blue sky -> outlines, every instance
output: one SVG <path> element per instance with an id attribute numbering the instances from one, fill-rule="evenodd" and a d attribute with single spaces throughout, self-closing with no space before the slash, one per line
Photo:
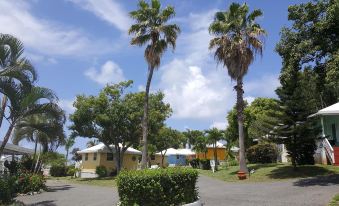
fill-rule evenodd
<path id="1" fill-rule="evenodd" d="M 120 0 L 17 0 L 1 0 L 0 5 L 0 32 L 14 35 L 23 41 L 26 49 L 25 55 L 33 62 L 39 74 L 38 85 L 53 89 L 60 99 L 59 103 L 69 115 L 73 110 L 72 104 L 77 94 L 96 94 L 106 84 L 132 79 L 134 83 L 133 91 L 143 90 L 146 79 L 147 66 L 143 57 L 143 49 L 129 45 L 130 38 L 127 31 L 132 22 L 127 13 L 136 8 L 137 0 L 126 1 Z M 174 112 L 171 118 L 167 121 L 168 125 L 179 130 L 192 129 L 207 129 L 213 126 L 225 128 L 227 124 L 225 116 L 235 102 L 234 82 L 228 77 L 224 68 L 218 67 L 213 59 L 213 55 L 208 49 L 208 44 L 211 37 L 208 33 L 207 29 L 216 11 L 225 10 L 232 1 L 222 0 L 167 0 L 161 1 L 163 6 L 170 4 L 175 7 L 176 17 L 171 21 L 176 23 L 180 26 L 182 31 L 177 42 L 177 49 L 173 52 L 169 50 L 163 58 L 161 66 L 155 74 L 151 89 L 153 91 L 161 90 L 165 93 L 167 102 L 171 104 Z M 298 4 L 307 1 L 299 0 L 286 0 L 282 1 L 262 0 L 235 1 L 241 3 L 247 2 L 251 9 L 261 8 L 264 14 L 258 21 L 267 32 L 263 57 L 259 57 L 251 66 L 248 74 L 245 79 L 245 98 L 249 101 L 256 97 L 276 97 L 274 90 L 279 84 L 278 78 L 281 66 L 281 59 L 274 50 L 276 44 L 279 40 L 281 27 L 290 25 L 287 19 L 287 9 L 289 5 Z M 78 138 L 75 147 L 84 148 L 88 138 Z M 1 138 L 5 131 L 0 131 Z"/>

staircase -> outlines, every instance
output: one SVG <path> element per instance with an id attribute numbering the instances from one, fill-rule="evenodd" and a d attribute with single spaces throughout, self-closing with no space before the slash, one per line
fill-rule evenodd
<path id="1" fill-rule="evenodd" d="M 338 164 L 339 162 L 339 156 L 338 158 L 334 158 L 336 157 L 335 154 L 339 155 L 339 148 L 338 146 L 338 150 L 337 152 L 337 147 L 335 147 L 336 149 L 336 154 L 333 148 L 329 142 L 327 138 L 324 138 L 322 143 L 325 150 L 326 155 L 328 159 L 332 165 L 336 165 L 336 159 Z"/>

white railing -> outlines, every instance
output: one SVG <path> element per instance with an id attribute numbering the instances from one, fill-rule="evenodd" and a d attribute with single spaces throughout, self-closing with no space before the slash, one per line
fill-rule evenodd
<path id="1" fill-rule="evenodd" d="M 334 155 L 334 151 L 333 148 L 327 138 L 324 138 L 323 141 L 323 147 L 325 148 L 326 154 L 328 157 L 332 165 L 333 164 L 335 163 Z"/>

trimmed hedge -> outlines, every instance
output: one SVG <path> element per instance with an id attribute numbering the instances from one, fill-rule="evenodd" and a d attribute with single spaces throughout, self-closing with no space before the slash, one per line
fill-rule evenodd
<path id="1" fill-rule="evenodd" d="M 272 143 L 260 143 L 260 144 L 252 146 L 247 150 L 247 158 L 250 163 L 275 163 L 277 160 L 278 151 L 276 145 Z"/>
<path id="2" fill-rule="evenodd" d="M 54 177 L 62 177 L 67 176 L 67 167 L 64 165 L 52 165 L 50 169 L 50 175 Z"/>
<path id="3" fill-rule="evenodd" d="M 196 184 L 198 177 L 198 173 L 196 170 L 188 168 L 168 168 L 166 169 L 149 170 L 127 171 L 123 171 L 118 175 L 117 180 L 118 190 L 121 203 L 122 206 L 153 206 L 164 205 L 164 206 L 185 204 L 195 202 L 198 198 L 198 194 Z"/>

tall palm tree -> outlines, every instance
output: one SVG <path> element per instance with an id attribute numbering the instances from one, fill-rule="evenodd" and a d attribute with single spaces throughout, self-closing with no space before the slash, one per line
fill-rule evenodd
<path id="1" fill-rule="evenodd" d="M 0 147 L 0 155 L 2 154 L 3 150 L 9 139 L 16 124 L 20 122 L 23 119 L 28 117 L 32 115 L 41 114 L 47 114 L 57 119 L 62 111 L 56 103 L 58 99 L 54 93 L 50 90 L 45 88 L 39 87 L 33 87 L 29 90 L 15 84 L 7 79 L 0 79 L 0 92 L 7 96 L 10 102 L 9 112 L 9 116 L 6 118 L 9 123 L 9 126 L 5 135 L 2 143 Z"/>
<path id="2" fill-rule="evenodd" d="M 64 147 L 65 145 L 66 155 L 66 164 L 68 163 L 68 159 L 69 151 L 71 148 L 75 143 L 75 137 L 71 136 L 69 137 L 65 140 L 65 143 Z"/>
<path id="3" fill-rule="evenodd" d="M 148 125 L 149 96 L 149 91 L 154 70 L 159 68 L 162 55 L 164 54 L 168 47 L 172 47 L 173 51 L 175 49 L 177 36 L 181 29 L 175 24 L 167 24 L 168 20 L 175 16 L 174 8 L 171 5 L 161 10 L 161 4 L 159 0 L 152 0 L 150 4 L 142 0 L 140 0 L 138 4 L 138 10 L 130 12 L 130 17 L 137 22 L 131 26 L 128 33 L 134 35 L 131 40 L 132 45 L 142 46 L 147 45 L 144 54 L 144 56 L 148 64 L 148 74 L 144 102 L 144 112 L 142 122 L 142 143 L 143 147 L 142 154 L 142 159 L 141 163 L 143 168 L 147 168 L 147 147 Z"/>
<path id="4" fill-rule="evenodd" d="M 254 60 L 254 59 L 257 54 L 262 55 L 263 45 L 263 38 L 266 33 L 256 21 L 256 18 L 262 16 L 262 10 L 255 10 L 249 13 L 249 7 L 245 4 L 241 5 L 237 3 L 232 3 L 227 11 L 216 12 L 214 20 L 210 26 L 209 31 L 214 37 L 210 42 L 209 48 L 216 51 L 214 54 L 216 61 L 226 67 L 229 75 L 238 84 L 234 87 L 237 93 L 237 112 L 239 136 L 239 142 L 240 152 L 239 156 L 240 162 L 240 171 L 244 172 L 248 172 L 245 157 L 244 134 L 244 117 L 243 113 L 244 107 L 243 92 L 244 94 L 243 85 L 243 78 L 246 74 L 250 65 Z"/>
<path id="5" fill-rule="evenodd" d="M 3 80 L 7 80 L 13 84 L 20 84 L 24 88 L 29 89 L 32 87 L 32 83 L 37 79 L 37 74 L 34 68 L 29 61 L 22 56 L 24 49 L 22 42 L 16 38 L 10 35 L 4 34 L 0 34 L 0 78 Z M 5 110 L 8 103 L 8 99 L 6 95 L 3 95 L 1 100 L 0 117 L 0 129 L 4 118 Z"/>

